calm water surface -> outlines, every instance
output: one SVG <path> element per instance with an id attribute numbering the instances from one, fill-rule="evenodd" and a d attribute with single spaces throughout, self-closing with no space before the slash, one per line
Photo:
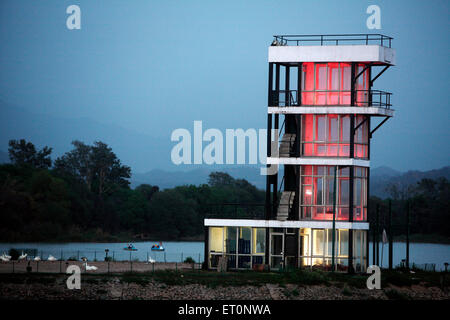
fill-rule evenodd
<path id="1" fill-rule="evenodd" d="M 131 252 L 123 250 L 127 243 L 79 243 L 73 242 L 71 243 L 0 243 L 0 254 L 12 248 L 23 249 L 37 249 L 38 255 L 45 260 L 50 254 L 58 258 L 68 259 L 70 257 L 80 258 L 85 256 L 91 261 L 96 260 L 103 260 L 105 256 L 105 249 L 109 249 L 108 255 L 118 260 L 138 259 L 145 262 L 149 256 L 159 262 L 179 262 L 190 256 L 196 261 L 202 262 L 204 258 L 204 242 L 164 242 L 165 252 L 155 252 L 150 250 L 151 246 L 156 242 L 136 242 L 132 244 L 139 250 Z M 410 243 L 410 263 L 422 264 L 429 263 L 436 264 L 436 270 L 443 270 L 445 261 L 450 263 L 450 245 L 446 244 L 416 243 Z M 400 242 L 394 242 L 393 249 L 394 266 L 399 265 L 406 256 L 406 243 Z M 388 245 L 384 244 L 384 250 L 381 242 L 380 244 L 380 261 L 384 267 L 388 267 Z M 372 243 L 369 244 L 369 263 L 372 264 Z"/>

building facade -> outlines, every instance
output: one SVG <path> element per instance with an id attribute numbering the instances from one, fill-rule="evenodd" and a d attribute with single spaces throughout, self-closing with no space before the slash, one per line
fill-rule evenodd
<path id="1" fill-rule="evenodd" d="M 374 132 L 394 114 L 391 104 L 391 93 L 373 89 L 374 82 L 391 66 L 395 66 L 395 51 L 391 48 L 392 38 L 378 34 L 350 35 L 276 36 L 268 51 L 269 73 L 267 121 L 268 138 L 267 165 L 270 173 L 267 177 L 265 210 L 246 209 L 252 212 L 265 213 L 248 218 L 243 214 L 229 218 L 223 216 L 205 219 L 205 260 L 207 268 L 216 269 L 220 260 L 225 259 L 228 269 L 249 269 L 264 264 L 273 269 L 288 267 L 304 267 L 353 272 L 365 272 L 368 265 L 368 207 L 370 168 L 370 142 Z"/>

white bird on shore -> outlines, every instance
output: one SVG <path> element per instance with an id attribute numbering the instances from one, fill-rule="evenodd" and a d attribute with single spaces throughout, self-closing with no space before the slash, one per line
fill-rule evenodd
<path id="1" fill-rule="evenodd" d="M 152 264 L 156 262 L 155 260 L 150 257 L 149 256 L 148 263 L 152 263 Z"/>
<path id="2" fill-rule="evenodd" d="M 6 259 L 10 260 L 11 258 L 11 256 L 6 254 L 7 253 L 3 253 L 3 255 Z"/>
<path id="3" fill-rule="evenodd" d="M 98 269 L 98 267 L 94 266 L 89 266 L 87 263 L 87 261 L 85 261 L 85 267 L 86 271 L 94 271 Z"/>
<path id="4" fill-rule="evenodd" d="M 1 261 L 6 262 L 10 261 L 10 257 L 9 259 L 8 257 L 5 253 L 1 255 L 0 258 Z"/>
<path id="5" fill-rule="evenodd" d="M 34 261 L 39 261 L 42 259 L 38 256 L 37 255 L 34 259 Z"/>
<path id="6" fill-rule="evenodd" d="M 22 253 L 18 258 L 19 261 L 22 260 L 26 259 L 27 255 L 26 253 L 24 254 L 22 250 Z"/>
<path id="7" fill-rule="evenodd" d="M 47 261 L 56 261 L 57 260 L 54 256 L 50 255 L 49 256 L 47 259 Z"/>

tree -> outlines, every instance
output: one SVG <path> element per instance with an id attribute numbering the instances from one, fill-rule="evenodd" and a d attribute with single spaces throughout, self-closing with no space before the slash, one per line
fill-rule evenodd
<path id="1" fill-rule="evenodd" d="M 47 169 L 51 167 L 52 163 L 50 155 L 53 149 L 46 146 L 42 150 L 37 151 L 33 143 L 28 142 L 24 139 L 19 140 L 10 140 L 8 149 L 10 160 L 15 164 L 20 166 L 25 165 L 29 165 L 35 168 L 42 169 Z"/>
<path id="2" fill-rule="evenodd" d="M 79 141 L 72 141 L 74 149 L 55 160 L 55 170 L 60 173 L 65 173 L 76 177 L 85 183 L 90 191 L 95 192 L 101 197 L 106 193 L 110 192 L 115 187 L 129 187 L 129 182 L 127 179 L 131 177 L 131 168 L 122 164 L 110 147 L 106 144 L 100 141 L 95 141 L 92 147 Z"/>
<path id="3" fill-rule="evenodd" d="M 60 173 L 65 173 L 73 176 L 78 178 L 84 182 L 89 190 L 91 190 L 92 183 L 94 174 L 91 161 L 91 147 L 78 140 L 76 140 L 71 143 L 75 148 L 71 151 L 66 153 L 60 157 L 55 160 L 55 170 Z"/>
<path id="4" fill-rule="evenodd" d="M 208 179 L 208 184 L 213 187 L 220 186 L 230 186 L 234 184 L 235 182 L 234 178 L 229 175 L 229 174 L 222 172 L 211 172 Z"/>
<path id="5" fill-rule="evenodd" d="M 148 201 L 150 201 L 155 193 L 159 191 L 159 187 L 158 186 L 154 186 L 147 184 L 142 184 L 135 188 L 135 191 L 142 193 L 147 200 Z"/>

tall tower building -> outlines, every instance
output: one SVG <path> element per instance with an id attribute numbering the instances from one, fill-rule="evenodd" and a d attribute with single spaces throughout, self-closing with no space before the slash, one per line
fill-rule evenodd
<path id="1" fill-rule="evenodd" d="M 273 270 L 285 267 L 307 267 L 328 270 L 364 272 L 368 265 L 368 207 L 370 168 L 370 142 L 374 132 L 395 113 L 391 108 L 391 93 L 373 89 L 374 82 L 391 66 L 395 65 L 395 51 L 391 48 L 392 38 L 377 34 L 351 34 L 347 35 L 285 35 L 275 36 L 268 53 L 269 70 L 268 77 L 268 146 L 267 163 L 271 174 L 267 178 L 264 217 L 256 219 L 205 219 L 205 257 L 209 268 L 215 268 L 220 258 L 225 259 L 229 268 L 244 269 L 267 263 Z"/>

